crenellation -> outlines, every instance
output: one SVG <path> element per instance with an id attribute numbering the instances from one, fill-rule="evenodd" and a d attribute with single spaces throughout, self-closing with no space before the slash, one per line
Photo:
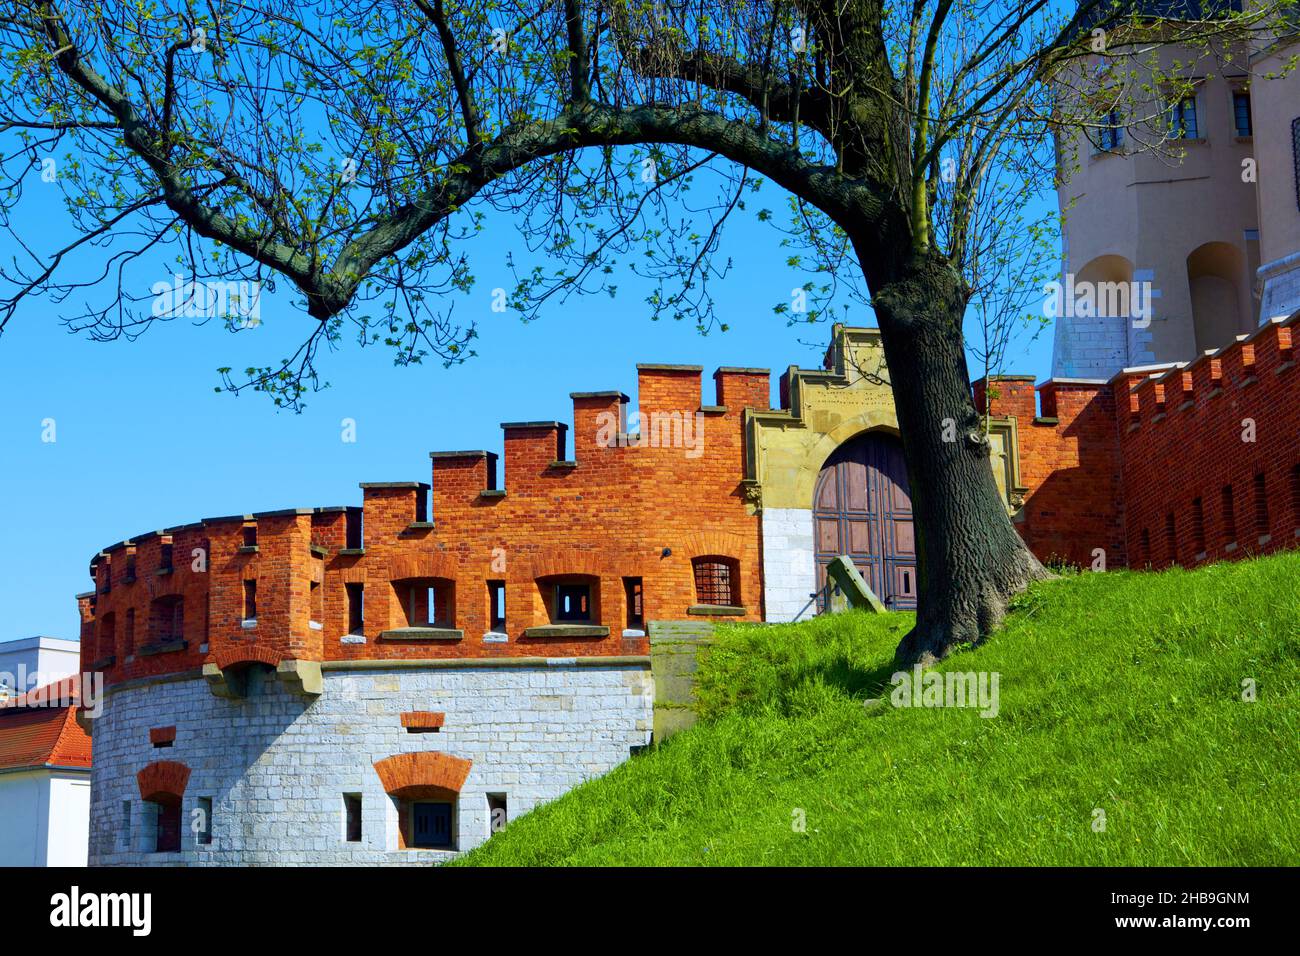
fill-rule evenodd
<path id="1" fill-rule="evenodd" d="M 719 406 L 701 406 L 697 366 L 639 366 L 640 408 L 620 392 L 573 392 L 573 461 L 566 460 L 568 425 L 554 421 L 504 422 L 504 482 L 498 483 L 497 455 L 487 451 L 432 452 L 430 481 L 362 482 L 361 505 L 272 511 L 210 519 L 125 539 L 95 555 L 89 569 L 96 589 L 78 597 L 85 665 L 103 669 L 109 703 L 94 732 L 109 765 L 138 774 L 157 763 L 147 731 L 176 726 L 169 755 L 192 771 L 179 802 L 211 797 L 219 819 L 213 843 L 166 854 L 96 842 L 100 862 L 254 862 L 287 858 L 277 841 L 296 833 L 302 862 L 405 862 L 442 859 L 487 837 L 487 793 L 507 793 L 512 815 L 612 767 L 649 739 L 654 683 L 644 668 L 652 622 L 791 620 L 815 612 L 826 551 L 814 501 L 835 451 L 863 438 L 901 454 L 877 331 L 836 327 L 826 370 L 790 370 L 781 378 L 782 409 L 770 409 L 769 372 L 723 366 L 714 373 Z M 1293 544 L 1299 527 L 1300 436 L 1275 424 L 1300 415 L 1290 322 L 1274 324 L 1193 361 L 1125 369 L 1108 380 L 1003 376 L 971 383 L 987 431 L 990 463 L 1019 532 L 1039 558 L 1101 569 L 1218 559 Z M 411 801 L 385 789 L 375 764 L 409 755 L 409 769 L 456 815 L 454 851 L 407 851 Z M 91 808 L 96 827 L 109 827 L 133 781 L 108 769 Z M 357 845 L 341 840 L 345 794 L 360 794 L 368 834 Z M 1218 504 L 1231 494 L 1241 541 L 1229 543 Z M 402 714 L 439 714 L 437 726 L 402 727 Z M 1203 519 L 1205 541 L 1188 539 L 1191 509 Z M 447 759 L 471 764 L 453 790 Z M 1171 513 L 1176 532 L 1173 548 L 1164 546 Z M 1255 506 L 1262 486 L 1273 507 Z M 891 518 L 910 531 L 909 513 Z"/>

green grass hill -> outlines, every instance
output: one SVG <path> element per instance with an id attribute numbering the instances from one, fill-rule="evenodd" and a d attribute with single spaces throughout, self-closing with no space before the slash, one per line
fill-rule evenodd
<path id="1" fill-rule="evenodd" d="M 998 674 L 998 714 L 984 718 L 976 708 L 892 706 L 892 650 L 911 622 L 907 615 L 848 613 L 791 625 L 723 627 L 699 668 L 699 724 L 518 820 L 459 862 L 466 865 L 1295 865 L 1300 852 L 1300 552 L 1188 571 L 1084 573 L 1044 582 L 1019 599 L 1003 630 L 982 647 L 951 656 L 936 671 Z"/>

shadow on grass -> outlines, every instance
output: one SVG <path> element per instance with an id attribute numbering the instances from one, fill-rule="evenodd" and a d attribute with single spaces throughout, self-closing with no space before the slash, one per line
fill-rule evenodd
<path id="1" fill-rule="evenodd" d="M 842 689 L 851 698 L 870 698 L 882 696 L 891 686 L 891 678 L 898 668 L 891 662 L 884 662 L 872 667 L 867 667 L 844 658 L 841 658 L 809 669 L 800 675 L 802 680 L 820 678 L 825 684 Z"/>

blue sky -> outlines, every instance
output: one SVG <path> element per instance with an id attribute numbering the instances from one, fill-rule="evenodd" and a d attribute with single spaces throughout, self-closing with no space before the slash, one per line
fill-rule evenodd
<path id="1" fill-rule="evenodd" d="M 548 304 L 540 319 L 530 324 L 490 310 L 492 288 L 513 285 L 504 259 L 519 235 L 507 217 L 497 214 L 471 252 L 476 285 L 456 303 L 456 316 L 478 321 L 477 358 L 447 370 L 436 364 L 396 369 L 385 349 L 346 347 L 321 359 L 331 389 L 309 397 L 304 413 L 277 412 L 264 396 L 215 394 L 216 367 L 271 363 L 308 321 L 284 295 L 263 299 L 261 328 L 233 334 L 214 324 L 196 327 L 183 320 L 156 325 L 135 342 L 94 343 L 69 333 L 60 321 L 67 309 L 44 300 L 29 300 L 0 338 L 0 498 L 5 506 L 0 543 L 0 641 L 41 633 L 76 638 L 79 629 L 73 594 L 89 589 L 88 562 L 97 550 L 129 536 L 210 516 L 294 507 L 360 504 L 360 481 L 429 480 L 429 450 L 473 448 L 501 451 L 501 421 L 571 418 L 570 391 L 620 389 L 636 400 L 636 362 L 703 364 L 706 403 L 712 401 L 711 371 L 721 364 L 772 368 L 773 382 L 789 364 L 818 367 L 830 328 L 825 323 L 791 328 L 772 308 L 810 277 L 787 268 L 777 231 L 748 217 L 731 222 L 724 250 L 735 262 L 731 274 L 715 286 L 718 311 L 730 330 L 701 336 L 691 324 L 649 320 L 644 287 L 621 275 L 618 299 L 594 295 Z M 1004 370 L 1046 378 L 1050 368 L 1050 333 L 1014 345 Z M 39 235 L 64 213 L 27 204 L 21 211 Z M 341 441 L 343 418 L 356 420 L 356 443 Z M 42 441 L 44 419 L 55 420 L 55 442 Z M 850 313 L 854 323 L 875 324 L 868 310 Z M 778 191 L 768 185 L 764 204 L 778 209 Z M 15 251 L 0 237 L 0 258 L 9 259 Z"/>

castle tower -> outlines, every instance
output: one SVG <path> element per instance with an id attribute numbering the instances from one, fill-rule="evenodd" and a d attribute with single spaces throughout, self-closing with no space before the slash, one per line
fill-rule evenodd
<path id="1" fill-rule="evenodd" d="M 1255 156 L 1257 163 L 1261 262 L 1256 279 L 1261 301 L 1260 321 L 1285 318 L 1300 310 L 1300 73 L 1293 69 L 1286 76 L 1278 76 L 1298 50 L 1294 34 L 1288 39 L 1269 39 L 1256 45 L 1250 61 L 1254 77 L 1251 100 L 1255 126 Z"/>
<path id="2" fill-rule="evenodd" d="M 1095 290 L 1096 308 L 1066 308 L 1056 323 L 1053 363 L 1054 376 L 1107 379 L 1123 368 L 1189 360 L 1208 350 L 1222 347 L 1259 324 L 1260 300 L 1254 277 L 1261 264 L 1260 213 L 1256 195 L 1257 143 L 1267 141 L 1270 167 L 1278 165 L 1275 142 L 1281 137 L 1273 105 L 1264 116 L 1254 106 L 1249 49 L 1218 46 L 1212 51 L 1172 45 L 1160 51 L 1160 72 L 1176 70 L 1194 84 L 1192 94 L 1150 97 L 1130 92 L 1145 87 L 1144 78 L 1125 75 L 1138 64 L 1124 63 L 1115 69 L 1116 81 L 1131 91 L 1118 99 L 1118 110 L 1100 119 L 1116 128 L 1093 128 L 1058 142 L 1058 157 L 1071 174 L 1058 190 L 1058 203 L 1065 214 L 1062 285 L 1068 290 Z M 1140 5 L 1155 16 L 1209 16 L 1217 4 L 1152 2 Z M 1091 76 L 1103 75 L 1111 58 L 1098 53 L 1085 64 Z M 1166 149 L 1141 148 L 1166 134 L 1173 138 Z M 1298 245 L 1278 234 L 1270 245 Z M 1270 104 L 1286 92 L 1269 88 Z"/>

